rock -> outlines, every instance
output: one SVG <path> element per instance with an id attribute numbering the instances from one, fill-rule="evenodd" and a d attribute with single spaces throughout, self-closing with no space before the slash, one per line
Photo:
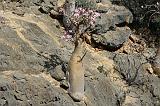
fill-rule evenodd
<path id="1" fill-rule="evenodd" d="M 124 23 L 132 23 L 133 17 L 131 12 L 123 6 L 118 6 L 114 5 L 110 7 L 108 6 L 105 7 L 105 5 L 102 7 L 105 8 L 106 8 L 107 13 L 103 13 L 102 13 L 100 17 L 97 17 L 95 24 L 95 27 L 92 29 L 94 29 L 93 33 L 105 33 L 110 30 L 112 29 L 110 28 L 115 28 L 116 25 Z M 103 8 L 103 11 L 102 12 L 104 11 L 105 12 Z M 99 10 L 100 12 L 100 9 Z"/>
<path id="2" fill-rule="evenodd" d="M 7 70 L 24 69 L 31 69 L 29 70 L 38 69 L 42 69 L 41 65 L 38 63 L 42 63 L 42 58 L 39 58 L 37 54 L 31 49 L 27 43 L 23 42 L 23 40 L 19 38 L 16 32 L 11 28 L 7 26 L 6 27 L 2 27 L 0 30 L 0 38 L 3 39 L 0 44 L 0 60 L 1 58 L 0 66 L 0 70 Z M 6 41 L 6 40 L 9 42 L 4 43 L 2 43 Z M 40 62 L 35 62 L 36 60 Z"/>
<path id="3" fill-rule="evenodd" d="M 146 62 L 143 66 L 143 69 L 147 71 L 148 73 L 153 74 L 153 70 L 151 64 L 147 63 Z"/>
<path id="4" fill-rule="evenodd" d="M 157 98 L 157 102 L 159 102 L 160 104 L 160 84 L 159 83 L 160 79 L 159 78 L 152 75 L 150 75 L 149 78 L 149 82 L 148 86 L 150 90 L 150 91 L 154 96 L 156 100 Z"/>
<path id="5" fill-rule="evenodd" d="M 19 80 L 12 78 L 13 74 L 11 73 L 6 76 L 5 74 L 1 74 L 0 77 L 0 98 L 1 96 L 0 103 L 1 105 L 14 106 L 25 106 L 29 105 L 38 106 L 54 106 L 77 106 L 73 101 L 68 94 L 66 94 L 62 88 L 58 88 L 51 85 L 51 83 L 39 75 L 34 76 L 26 74 L 21 73 L 21 75 L 25 76 L 27 79 L 24 83 L 20 80 Z M 18 73 L 14 73 L 15 76 Z M 7 78 L 8 77 L 10 78 Z"/>
<path id="6" fill-rule="evenodd" d="M 55 8 L 51 5 L 44 5 L 39 8 L 39 10 L 43 13 L 47 14 L 53 9 Z"/>
<path id="7" fill-rule="evenodd" d="M 60 64 L 64 61 L 67 62 L 69 59 L 71 52 L 71 50 L 68 51 L 66 48 L 61 48 L 59 45 L 58 36 L 60 37 L 61 36 L 61 32 L 56 26 L 57 20 L 56 22 L 48 16 L 49 17 L 42 17 L 45 21 L 45 23 L 42 19 L 41 22 L 39 18 L 37 18 L 37 21 L 35 17 L 34 17 L 32 22 L 23 21 L 20 19 L 13 19 L 15 23 L 11 26 L 9 26 L 5 24 L 3 26 L 1 23 L 0 34 L 0 40 L 1 38 L 0 47 L 0 71 L 13 70 L 32 70 L 32 72 L 37 72 L 41 71 L 45 69 L 49 70 Z M 9 21 L 10 17 L 9 16 L 5 17 L 7 18 L 6 20 L 4 15 L 5 22 L 10 23 L 12 23 Z M 13 17 L 19 17 L 13 14 L 11 14 L 15 16 Z M 48 27 L 46 29 L 46 25 L 47 23 Z M 25 30 L 20 30 L 20 29 L 24 29 Z"/>
<path id="8" fill-rule="evenodd" d="M 112 106 L 117 106 L 116 103 L 116 97 L 114 93 L 115 93 L 114 90 L 110 84 L 106 78 L 105 80 L 105 76 L 104 76 L 102 74 L 94 76 L 94 79 L 88 78 L 87 77 L 85 81 L 86 81 L 85 93 L 86 97 L 87 97 L 86 102 L 89 106 L 107 106 L 105 105 Z M 106 96 L 106 95 L 110 95 L 111 96 Z"/>
<path id="9" fill-rule="evenodd" d="M 47 10 L 45 11 L 57 15 L 55 8 L 56 8 L 57 0 L 19 0 L 18 5 L 14 2 L 7 0 L 6 3 L 8 10 L 0 12 L 0 105 L 9 106 L 30 106 L 28 105 L 37 106 L 87 106 L 126 106 L 130 105 L 141 106 L 159 106 L 160 102 L 160 93 L 159 78 L 155 75 L 152 72 L 148 59 L 151 57 L 155 56 L 154 49 L 150 49 L 145 45 L 147 52 L 136 52 L 135 54 L 131 53 L 126 54 L 117 52 L 111 52 L 104 50 L 96 50 L 87 44 L 86 49 L 87 53 L 82 60 L 83 67 L 85 68 L 85 102 L 74 102 L 67 92 L 68 87 L 68 83 L 64 77 L 67 70 L 67 63 L 69 60 L 74 47 L 72 42 L 67 42 L 62 40 L 61 37 L 63 34 L 64 30 L 58 20 L 52 18 L 47 14 L 43 14 L 38 11 L 38 8 L 44 6 L 55 9 Z M 122 6 L 113 5 L 107 0 L 94 0 L 101 6 L 96 10 L 102 13 L 102 21 L 95 32 L 96 37 L 92 36 L 94 41 L 104 44 L 111 48 L 117 48 L 125 42 L 126 42 L 131 31 L 125 26 L 127 23 L 131 22 L 131 16 L 129 11 Z M 13 10 L 18 7 L 26 13 L 22 17 L 12 14 Z M 55 79 L 45 73 L 50 71 L 53 72 Z M 138 43 L 138 41 L 132 37 L 132 41 Z M 105 40 L 105 42 L 101 42 L 98 38 Z M 111 47 L 108 43 L 113 43 Z M 144 63 L 149 63 L 145 67 Z M 64 1 L 60 0 L 58 1 L 62 2 Z M 114 34 L 111 36 L 108 34 Z M 58 81 L 54 80 L 58 78 Z"/>
<path id="10" fill-rule="evenodd" d="M 110 50 L 115 49 L 116 49 L 122 46 L 123 44 L 124 43 L 128 40 L 131 33 L 131 30 L 127 27 L 118 27 L 114 30 L 116 31 L 107 31 L 106 33 L 99 35 L 95 34 L 94 33 L 92 37 L 95 42 L 102 45 L 107 48 L 112 49 Z"/>
<path id="11" fill-rule="evenodd" d="M 66 0 L 57 0 L 57 7 L 62 7 L 64 5 L 65 1 Z"/>
<path id="12" fill-rule="evenodd" d="M 51 9 L 50 14 L 54 16 L 58 16 L 59 14 L 57 11 L 53 10 L 52 11 Z"/>
<path id="13" fill-rule="evenodd" d="M 44 0 L 33 0 L 32 2 L 37 5 L 40 6 L 43 1 Z"/>
<path id="14" fill-rule="evenodd" d="M 111 0 L 98 0 L 101 1 L 102 4 L 111 4 Z"/>
<path id="15" fill-rule="evenodd" d="M 132 23 L 133 17 L 131 12 L 123 6 L 112 5 L 110 2 L 105 3 L 107 4 L 98 3 L 96 4 L 97 6 L 96 11 L 102 14 L 100 16 L 96 18 L 96 21 L 93 28 L 92 29 L 92 30 L 94 34 L 98 34 L 105 33 L 113 28 L 115 28 L 115 26 L 123 23 Z M 71 30 L 74 32 L 74 27 L 70 21 L 67 17 L 64 17 L 63 19 L 63 23 L 66 23 L 64 24 L 66 29 Z M 71 29 L 70 27 L 71 25 Z"/>
<path id="16" fill-rule="evenodd" d="M 160 47 L 159 47 L 157 52 L 156 55 L 154 62 L 152 66 L 153 69 L 155 74 L 159 76 L 160 78 Z"/>
<path id="17" fill-rule="evenodd" d="M 131 10 L 132 10 L 132 12 L 134 15 L 134 21 L 140 21 L 141 17 L 140 14 L 143 15 L 141 14 L 145 14 L 146 10 L 144 9 L 145 5 L 149 4 L 153 4 L 157 2 L 157 0 L 147 0 L 149 1 L 141 0 L 137 0 L 133 1 L 125 0 L 124 1 L 118 0 L 110 0 L 113 4 L 122 5 L 123 5 Z M 143 5 L 143 9 L 142 7 Z"/>
<path id="18" fill-rule="evenodd" d="M 147 50 L 143 51 L 143 55 L 148 58 L 153 58 L 156 54 L 156 49 L 154 48 L 147 48 L 145 49 Z"/>
<path id="19" fill-rule="evenodd" d="M 126 82 L 130 85 L 135 84 L 142 84 L 148 80 L 147 77 L 146 78 L 144 74 L 145 72 L 142 67 L 142 64 L 145 63 L 146 63 L 145 57 L 144 57 L 139 54 L 132 54 L 128 55 L 122 54 L 124 55 L 120 54 L 117 54 L 114 59 L 115 62 L 117 66 L 116 67 L 117 71 L 121 74 L 123 79 L 127 81 Z"/>
<path id="20" fill-rule="evenodd" d="M 50 75 L 55 79 L 58 81 L 64 80 L 65 79 L 65 75 L 63 71 L 62 72 L 62 67 L 63 66 L 59 65 L 55 67 L 54 70 L 50 70 Z"/>
<path id="21" fill-rule="evenodd" d="M 15 73 L 14 75 L 13 73 L 13 78 L 17 80 L 20 80 L 25 79 L 26 81 L 25 75 L 20 73 Z"/>
<path id="22" fill-rule="evenodd" d="M 0 16 L 0 27 L 4 25 L 5 25 L 5 24 L 7 20 L 7 19 L 2 16 Z"/>
<path id="23" fill-rule="evenodd" d="M 68 89 L 69 87 L 68 81 L 64 80 L 63 79 L 60 83 L 60 87 L 64 89 Z"/>
<path id="24" fill-rule="evenodd" d="M 111 7 L 112 5 L 110 2 L 105 4 L 99 3 L 98 2 L 97 7 L 96 11 L 100 13 L 107 13 Z"/>
<path id="25" fill-rule="evenodd" d="M 19 0 L 19 1 L 24 7 L 28 7 L 36 5 L 41 5 L 43 2 L 43 0 Z"/>
<path id="26" fill-rule="evenodd" d="M 23 16 L 25 13 L 23 10 L 17 9 L 11 13 L 16 14 L 20 16 Z"/>

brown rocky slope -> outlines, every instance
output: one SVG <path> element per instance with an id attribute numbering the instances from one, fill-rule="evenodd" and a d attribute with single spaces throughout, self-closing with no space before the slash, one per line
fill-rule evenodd
<path id="1" fill-rule="evenodd" d="M 148 59 L 156 55 L 156 48 L 149 48 L 143 40 L 138 35 L 134 35 L 132 31 L 126 26 L 119 27 L 115 25 L 125 22 L 131 23 L 127 20 L 132 20 L 131 12 L 123 7 L 119 7 L 115 5 L 109 5 L 113 14 L 108 14 L 104 12 L 102 16 L 103 20 L 97 21 L 97 29 L 98 33 L 103 33 L 99 36 L 92 36 L 94 46 L 87 45 L 87 52 L 82 62 L 85 69 L 85 93 L 86 99 L 85 103 L 81 102 L 74 102 L 67 92 L 68 84 L 67 86 L 66 78 L 67 64 L 73 50 L 74 45 L 70 42 L 63 41 L 61 37 L 64 33 L 64 29 L 61 24 L 57 19 L 53 19 L 50 15 L 52 10 L 56 7 L 56 0 L 16 0 L 2 2 L 0 13 L 0 87 L 0 106 L 130 106 L 128 105 L 137 106 L 160 106 L 160 85 L 158 76 L 154 74 Z M 108 5 L 98 10 L 108 9 Z M 110 31 L 110 27 L 116 27 L 116 29 Z M 100 30 L 99 27 L 105 28 Z M 108 19 L 104 18 L 108 15 Z M 95 44 L 100 46 L 96 47 Z"/>

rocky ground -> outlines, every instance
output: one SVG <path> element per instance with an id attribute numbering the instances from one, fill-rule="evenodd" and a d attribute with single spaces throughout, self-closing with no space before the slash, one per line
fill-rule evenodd
<path id="1" fill-rule="evenodd" d="M 156 48 L 153 46 L 148 46 L 148 43 L 140 35 L 136 35 L 132 29 L 128 27 L 126 23 L 132 23 L 133 19 L 133 16 L 131 12 L 123 6 L 114 5 L 110 2 L 106 0 L 102 0 L 97 11 L 101 13 L 101 18 L 97 19 L 96 26 L 92 35 L 92 45 L 87 44 L 86 48 L 87 52 L 82 62 L 85 69 L 85 94 L 86 98 L 85 102 L 74 102 L 67 92 L 68 87 L 66 79 L 67 64 L 74 48 L 74 45 L 70 42 L 62 40 L 61 38 L 64 33 L 64 29 L 60 21 L 61 16 L 55 18 L 57 4 L 57 0 L 8 0 L 0 2 L 0 77 L 0 106 L 160 106 L 160 78 L 154 73 L 149 60 L 156 55 Z"/>

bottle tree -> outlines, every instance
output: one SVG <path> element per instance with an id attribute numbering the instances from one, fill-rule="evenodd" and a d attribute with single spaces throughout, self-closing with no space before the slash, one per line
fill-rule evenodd
<path id="1" fill-rule="evenodd" d="M 83 51 L 85 47 L 87 38 L 86 33 L 90 33 L 89 32 L 94 26 L 94 25 L 96 18 L 100 16 L 100 14 L 96 12 L 95 11 L 93 7 L 95 7 L 94 3 L 90 1 L 82 0 L 66 0 L 63 7 L 63 23 L 66 31 L 63 37 L 63 39 L 69 41 L 73 41 L 75 46 L 72 54 L 69 61 L 68 66 L 69 78 L 68 76 L 69 82 L 69 95 L 76 101 L 80 101 L 84 99 L 84 87 L 85 83 L 84 78 L 84 74 L 85 70 L 83 66 L 82 65 L 82 60 L 85 55 L 83 52 Z"/>

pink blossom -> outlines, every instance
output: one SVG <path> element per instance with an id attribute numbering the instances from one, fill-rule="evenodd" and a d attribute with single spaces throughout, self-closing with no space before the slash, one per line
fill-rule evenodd
<path id="1" fill-rule="evenodd" d="M 93 13 L 93 10 L 88 10 L 89 13 Z"/>
<path id="2" fill-rule="evenodd" d="M 90 25 L 92 25 L 93 27 L 94 24 L 93 20 L 92 22 L 91 20 Z"/>
<path id="3" fill-rule="evenodd" d="M 78 13 L 79 11 L 79 9 L 75 9 L 75 11 L 73 12 Z"/>
<path id="4" fill-rule="evenodd" d="M 85 9 L 82 9 L 82 13 L 86 12 L 85 11 Z"/>
<path id="5" fill-rule="evenodd" d="M 74 16 L 75 17 L 79 17 L 80 14 L 79 13 L 75 13 Z"/>
<path id="6" fill-rule="evenodd" d="M 95 16 L 98 17 L 100 16 L 100 13 L 95 12 Z"/>
<path id="7" fill-rule="evenodd" d="M 80 12 L 82 9 L 81 7 L 77 9 L 79 9 Z"/>
<path id="8" fill-rule="evenodd" d="M 68 34 L 68 32 L 65 32 L 63 36 L 62 37 L 63 40 L 67 41 L 72 40 L 72 35 Z"/>
<path id="9" fill-rule="evenodd" d="M 92 25 L 90 26 L 94 26 L 94 25 L 96 21 L 96 18 L 100 16 L 100 13 L 96 12 L 92 10 L 81 8 L 76 8 L 74 12 L 73 17 L 71 18 L 73 23 L 76 25 L 78 25 L 81 20 L 82 20 L 87 24 Z M 70 34 L 74 31 L 70 30 L 67 30 L 64 34 L 64 36 L 62 38 L 66 41 L 73 40 L 73 35 Z"/>

